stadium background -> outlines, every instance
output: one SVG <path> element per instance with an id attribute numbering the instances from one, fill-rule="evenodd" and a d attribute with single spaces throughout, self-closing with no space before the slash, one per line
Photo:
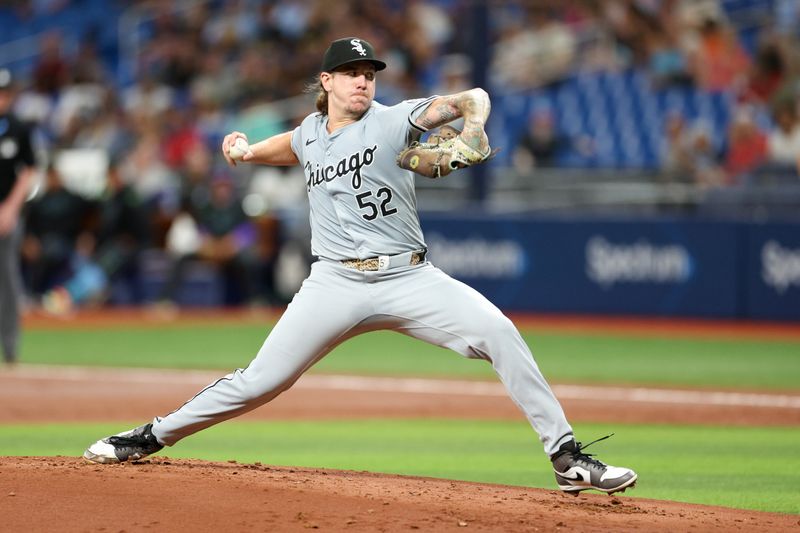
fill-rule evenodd
<path id="1" fill-rule="evenodd" d="M 253 243 L 257 286 L 244 296 L 204 263 L 192 264 L 174 299 L 178 306 L 238 305 L 246 301 L 286 302 L 308 266 L 306 208 L 299 169 L 225 168 L 217 152 L 222 135 L 236 128 L 257 139 L 293 127 L 311 107 L 302 91 L 317 69 L 318 51 L 331 36 L 349 32 L 371 39 L 392 66 L 379 83 L 377 99 L 388 104 L 424 94 L 452 92 L 475 85 L 487 86 L 494 100 L 489 135 L 502 152 L 491 164 L 436 182 L 419 178 L 419 205 L 435 263 L 478 288 L 501 307 L 514 310 L 796 320 L 800 315 L 797 149 L 799 145 L 798 100 L 797 5 L 793 2 L 771 1 L 467 2 L 341 2 L 331 9 L 323 2 L 85 2 L 19 2 L 0 10 L 0 64 L 11 68 L 23 85 L 16 112 L 36 126 L 41 165 L 53 163 L 70 189 L 94 198 L 103 190 L 108 165 L 118 166 L 145 206 L 151 230 L 134 265 L 113 278 L 106 302 L 112 305 L 148 304 L 158 299 L 171 262 L 166 236 L 186 197 L 199 196 L 215 179 L 234 178 L 237 192 L 261 239 Z M 31 292 L 32 302 L 69 275 L 63 271 Z M 793 109 L 785 131 L 778 126 L 778 110 Z"/>
<path id="2" fill-rule="evenodd" d="M 733 508 L 798 514 L 797 459 L 784 453 L 798 444 L 798 319 L 800 315 L 800 189 L 794 145 L 800 130 L 796 117 L 786 132 L 778 127 L 777 110 L 797 105 L 799 7 L 793 1 L 429 1 L 121 2 L 41 0 L 0 5 L 0 67 L 11 67 L 22 88 L 15 110 L 33 124 L 43 173 L 50 164 L 71 191 L 101 203 L 109 169 L 119 172 L 141 198 L 149 235 L 135 262 L 84 308 L 40 308 L 48 291 L 29 293 L 20 366 L 0 369 L 0 483 L 8 495 L 0 505 L 11 531 L 62 524 L 66 530 L 148 523 L 140 516 L 157 514 L 164 529 L 224 527 L 242 509 L 277 528 L 339 527 L 346 508 L 365 529 L 407 530 L 410 521 L 391 512 L 430 489 L 443 507 L 433 530 L 459 529 L 462 521 L 478 528 L 532 530 L 591 524 L 608 528 L 732 530 L 744 520 L 754 530 L 793 526 L 796 515 L 735 514 Z M 421 479 L 369 488 L 374 478 L 356 475 L 331 491 L 357 496 L 365 508 L 340 506 L 323 517 L 324 477 L 292 467 L 364 470 L 552 489 L 552 476 L 520 414 L 500 395 L 446 394 L 441 379 L 487 386 L 491 370 L 396 335 L 366 335 L 336 350 L 280 400 L 243 421 L 224 423 L 164 453 L 171 457 L 132 471 L 88 469 L 72 460 L 96 437 L 133 426 L 178 404 L 219 373 L 247 364 L 280 307 L 290 298 L 309 265 L 304 179 L 296 170 L 224 166 L 217 149 L 223 134 L 236 128 L 257 139 L 292 127 L 312 106 L 303 94 L 328 39 L 351 34 L 369 39 L 392 66 L 380 77 L 378 99 L 385 102 L 483 85 L 494 99 L 489 136 L 503 150 L 492 163 L 436 181 L 418 180 L 418 200 L 433 262 L 478 289 L 515 318 L 583 439 L 618 432 L 597 451 L 603 458 L 644 472 L 634 495 L 657 500 L 562 499 L 542 491 L 486 499 L 500 488 L 450 484 L 441 494 Z M 206 262 L 192 261 L 172 307 L 159 300 L 175 254 L 168 235 L 186 197 L 201 197 L 217 183 L 232 184 L 259 238 L 252 247 L 259 283 L 250 295 Z M 366 376 L 370 388 L 416 378 L 442 390 L 411 394 L 388 387 L 359 397 L 354 386 L 331 386 L 342 376 Z M 91 494 L 97 481 L 120 518 L 73 494 L 70 483 L 82 483 Z M 222 468 L 182 463 L 182 458 L 288 466 L 263 473 L 228 464 Z M 288 480 L 271 499 L 245 501 L 274 476 Z M 170 492 L 191 517 L 166 508 L 152 484 L 156 476 L 160 492 Z M 247 488 L 227 486 L 231 471 L 249 479 Z M 660 499 L 727 507 L 668 507 Z M 57 286 L 72 275 L 73 261 L 50 284 Z M 372 501 L 373 494 L 391 494 L 391 507 Z M 671 400 L 642 400 L 654 390 Z M 297 482 L 317 500 L 297 494 Z M 397 522 L 374 522 L 380 513 Z"/>

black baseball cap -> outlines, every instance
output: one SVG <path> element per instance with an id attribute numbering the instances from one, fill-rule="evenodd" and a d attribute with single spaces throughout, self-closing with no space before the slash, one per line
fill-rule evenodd
<path id="1" fill-rule="evenodd" d="M 0 68 L 0 90 L 10 89 L 13 84 L 13 77 L 10 70 L 6 68 Z"/>
<path id="2" fill-rule="evenodd" d="M 367 61 L 371 63 L 375 66 L 376 72 L 386 68 L 386 63 L 376 58 L 373 46 L 365 40 L 355 37 L 348 37 L 333 41 L 326 51 L 323 58 L 321 69 L 322 72 L 330 72 L 343 65 L 358 61 Z"/>

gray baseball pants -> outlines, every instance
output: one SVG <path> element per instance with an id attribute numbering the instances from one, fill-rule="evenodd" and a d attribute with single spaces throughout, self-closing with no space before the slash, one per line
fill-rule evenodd
<path id="1" fill-rule="evenodd" d="M 0 345 L 6 362 L 15 362 L 18 355 L 20 312 L 20 302 L 22 287 L 19 270 L 19 241 L 22 230 L 19 224 L 9 235 L 0 236 Z"/>
<path id="2" fill-rule="evenodd" d="M 468 358 L 483 359 L 490 362 L 512 399 L 523 412 L 537 433 L 548 455 L 553 454 L 561 444 L 572 438 L 572 432 L 561 407 L 538 368 L 528 347 L 514 325 L 500 310 L 474 289 L 450 277 L 429 263 L 375 272 L 361 272 L 332 261 L 320 260 L 313 264 L 311 273 L 263 344 L 256 357 L 246 369 L 239 369 L 209 385 L 182 406 L 168 415 L 154 419 L 152 432 L 161 443 L 171 445 L 198 431 L 251 410 L 270 401 L 289 388 L 311 366 L 348 338 L 373 330 L 393 330 L 430 343 L 453 350 Z"/>

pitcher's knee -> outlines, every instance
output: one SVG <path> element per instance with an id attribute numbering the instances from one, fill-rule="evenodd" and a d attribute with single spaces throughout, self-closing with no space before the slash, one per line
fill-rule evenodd
<path id="1" fill-rule="evenodd" d="M 518 333 L 517 329 L 513 322 L 507 317 L 500 313 L 494 313 L 482 319 L 483 330 L 486 337 L 489 338 L 494 337 L 503 338 L 509 335 L 517 335 Z"/>
<path id="2" fill-rule="evenodd" d="M 474 339 L 470 344 L 473 352 L 470 357 L 474 357 L 491 360 L 494 354 L 507 353 L 517 347 L 523 342 L 519 333 L 512 321 L 503 315 L 498 313 L 489 317 L 480 322 L 480 326 L 473 329 Z"/>
<path id="3" fill-rule="evenodd" d="M 259 402 L 263 403 L 274 398 L 291 387 L 295 380 L 277 379 L 273 378 L 261 379 L 244 378 L 240 389 L 241 399 L 246 403 L 255 402 Z"/>

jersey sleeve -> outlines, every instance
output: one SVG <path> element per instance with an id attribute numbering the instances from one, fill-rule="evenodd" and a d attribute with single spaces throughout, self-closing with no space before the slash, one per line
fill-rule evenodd
<path id="1" fill-rule="evenodd" d="M 298 160 L 301 160 L 302 153 L 301 146 L 302 146 L 301 131 L 302 125 L 296 127 L 293 131 L 291 138 L 291 148 L 295 155 L 297 156 Z"/>
<path id="2" fill-rule="evenodd" d="M 381 130 L 393 149 L 398 152 L 420 137 L 427 130 L 416 124 L 415 120 L 437 96 L 433 96 L 426 98 L 407 100 L 382 110 L 380 120 Z"/>
<path id="3" fill-rule="evenodd" d="M 423 99 L 412 100 L 409 102 L 414 102 L 415 104 L 410 113 L 408 119 L 411 127 L 417 130 L 421 133 L 427 132 L 428 130 L 417 124 L 416 119 L 425 111 L 432 101 L 439 97 L 438 95 L 434 95 Z"/>
<path id="4" fill-rule="evenodd" d="M 304 162 L 304 145 L 303 140 L 314 136 L 314 131 L 320 115 L 318 112 L 307 115 L 297 127 L 293 130 L 291 138 L 291 149 L 302 165 Z"/>

